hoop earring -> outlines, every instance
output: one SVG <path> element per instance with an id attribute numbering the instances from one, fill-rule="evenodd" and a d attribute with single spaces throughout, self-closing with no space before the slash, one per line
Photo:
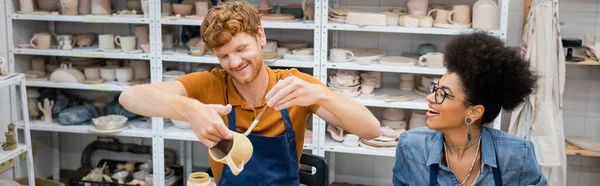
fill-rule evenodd
<path id="1" fill-rule="evenodd" d="M 465 118 L 465 123 L 467 124 L 468 132 L 468 139 L 470 142 L 472 138 L 471 137 L 471 132 L 470 127 L 472 123 L 472 119 L 470 118 Z"/>

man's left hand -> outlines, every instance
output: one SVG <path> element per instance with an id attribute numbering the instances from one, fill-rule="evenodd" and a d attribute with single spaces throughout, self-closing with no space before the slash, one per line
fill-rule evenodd
<path id="1" fill-rule="evenodd" d="M 325 87 L 317 84 L 313 84 L 296 77 L 292 75 L 278 82 L 266 95 L 266 99 L 268 100 L 267 105 L 277 110 L 281 110 L 293 106 L 307 106 L 315 104 L 321 98 L 325 96 Z"/>

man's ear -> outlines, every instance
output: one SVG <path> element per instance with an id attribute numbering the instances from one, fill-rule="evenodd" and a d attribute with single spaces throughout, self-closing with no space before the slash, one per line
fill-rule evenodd
<path id="1" fill-rule="evenodd" d="M 258 42 L 259 43 L 261 47 L 265 45 L 266 45 L 267 40 L 266 37 L 264 29 L 262 26 L 258 26 L 258 29 L 256 37 Z"/>

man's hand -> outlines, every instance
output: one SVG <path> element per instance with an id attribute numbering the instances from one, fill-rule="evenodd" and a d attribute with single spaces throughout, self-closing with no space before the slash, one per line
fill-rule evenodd
<path id="1" fill-rule="evenodd" d="M 278 82 L 266 95 L 266 99 L 268 100 L 267 105 L 277 110 L 281 110 L 293 106 L 308 106 L 317 103 L 319 99 L 325 96 L 325 88 L 319 85 L 310 83 L 303 80 L 292 75 Z"/>
<path id="2" fill-rule="evenodd" d="M 217 143 L 223 139 L 232 139 L 232 133 L 224 123 L 223 119 L 221 117 L 222 115 L 226 115 L 230 113 L 232 108 L 230 104 L 226 106 L 215 104 L 192 104 L 187 115 L 190 123 L 191 123 L 192 129 L 200 141 L 208 148 L 214 147 Z"/>

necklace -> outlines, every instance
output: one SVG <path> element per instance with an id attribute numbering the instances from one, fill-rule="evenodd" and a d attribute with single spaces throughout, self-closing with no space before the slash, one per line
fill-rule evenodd
<path id="1" fill-rule="evenodd" d="M 465 145 L 467 146 L 461 147 L 457 147 L 453 145 L 448 143 L 445 140 L 444 143 L 448 146 L 449 146 L 454 149 L 457 150 L 462 150 L 467 148 L 471 146 L 477 141 L 481 138 L 481 135 L 477 137 L 477 139 L 470 141 L 469 144 Z"/>
<path id="2" fill-rule="evenodd" d="M 479 140 L 475 140 L 478 141 L 479 141 L 478 144 L 475 156 L 474 157 L 473 161 L 467 176 L 465 178 L 459 185 L 464 185 L 470 176 L 479 153 L 480 146 L 480 138 L 478 138 Z M 448 160 L 448 151 L 446 149 L 446 145 L 444 145 L 445 157 L 448 168 L 450 169 L 450 164 Z"/>

